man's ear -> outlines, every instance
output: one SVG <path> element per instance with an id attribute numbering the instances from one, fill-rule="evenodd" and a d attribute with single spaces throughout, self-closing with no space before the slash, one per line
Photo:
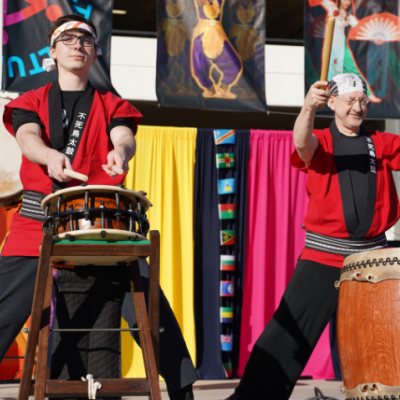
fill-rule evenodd
<path id="1" fill-rule="evenodd" d="M 55 61 L 56 59 L 55 47 L 50 47 L 50 52 L 49 50 L 50 56 L 50 57 L 54 59 Z"/>
<path id="2" fill-rule="evenodd" d="M 328 105 L 330 109 L 331 108 L 334 112 L 335 110 L 334 97 L 332 96 L 331 96 L 328 101 Z"/>

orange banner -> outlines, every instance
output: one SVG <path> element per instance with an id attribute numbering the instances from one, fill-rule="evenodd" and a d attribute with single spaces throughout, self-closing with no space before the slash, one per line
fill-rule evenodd
<path id="1" fill-rule="evenodd" d="M 11 220 L 14 213 L 18 211 L 20 207 L 20 203 L 17 204 L 17 205 L 9 207 L 0 207 L 0 254 L 4 244 L 4 242 L 9 230 L 11 224 Z"/>
<path id="2" fill-rule="evenodd" d="M 4 360 L 0 363 L 0 380 L 8 380 L 19 379 L 22 369 L 23 359 L 13 358 L 6 358 L 9 357 L 21 357 L 24 355 L 26 344 L 26 336 L 21 332 L 7 353 Z M 9 207 L 0 207 L 0 253 L 4 245 L 11 223 L 12 216 L 19 210 L 20 204 Z"/>

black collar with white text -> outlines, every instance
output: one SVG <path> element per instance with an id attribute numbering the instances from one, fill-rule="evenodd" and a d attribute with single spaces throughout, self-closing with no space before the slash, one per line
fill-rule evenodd
<path id="1" fill-rule="evenodd" d="M 91 85 L 89 81 L 84 91 L 76 106 L 76 110 L 75 115 L 69 126 L 69 134 L 67 144 L 64 146 L 64 136 L 62 116 L 62 105 L 61 90 L 58 81 L 55 81 L 50 88 L 48 96 L 49 118 L 50 140 L 50 147 L 65 154 L 70 160 L 72 164 L 76 155 L 93 103 L 95 93 L 95 89 Z M 65 188 L 66 184 L 53 180 L 53 185 L 52 190 Z"/>
<path id="2" fill-rule="evenodd" d="M 364 239 L 369 231 L 373 220 L 375 209 L 377 190 L 377 161 L 375 145 L 371 137 L 363 125 L 361 125 L 359 134 L 365 138 L 366 154 L 368 154 L 368 192 L 366 200 L 364 212 L 358 222 L 355 207 L 353 190 L 350 176 L 350 172 L 346 164 L 346 151 L 341 134 L 336 125 L 334 120 L 329 128 L 333 139 L 334 156 L 338 177 L 344 217 L 347 230 L 350 238 L 355 239 Z"/>

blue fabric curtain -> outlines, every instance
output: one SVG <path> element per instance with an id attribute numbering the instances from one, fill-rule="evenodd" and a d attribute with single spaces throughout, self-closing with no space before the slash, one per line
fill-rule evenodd
<path id="1" fill-rule="evenodd" d="M 240 326 L 243 286 L 245 251 L 246 208 L 247 186 L 247 175 L 249 155 L 249 131 L 236 131 L 236 144 L 215 145 L 213 131 L 209 129 L 199 129 L 197 135 L 195 177 L 194 235 L 195 247 L 194 277 L 195 281 L 195 311 L 197 362 L 198 374 L 203 379 L 224 379 L 226 375 L 223 363 L 232 362 L 233 374 L 236 369 L 239 356 Z M 233 324 L 228 327 L 220 325 L 220 306 L 222 305 L 220 295 L 220 254 L 236 255 L 235 274 L 231 275 L 235 282 L 235 295 L 233 299 L 234 315 Z M 236 194 L 219 196 L 217 191 L 219 175 L 216 165 L 216 153 L 235 153 L 236 163 L 235 168 L 224 170 L 223 178 L 236 178 Z M 219 203 L 236 203 L 236 220 L 223 220 L 220 225 L 218 210 Z M 235 246 L 220 246 L 220 228 L 236 230 Z M 229 355 L 225 352 L 221 353 L 221 334 L 233 334 L 233 350 Z"/>

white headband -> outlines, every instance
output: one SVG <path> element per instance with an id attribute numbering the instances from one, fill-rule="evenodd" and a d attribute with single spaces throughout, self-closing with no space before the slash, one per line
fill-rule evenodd
<path id="1" fill-rule="evenodd" d="M 62 33 L 68 30 L 82 29 L 88 31 L 93 37 L 96 41 L 97 38 L 95 33 L 91 27 L 87 24 L 83 22 L 77 21 L 70 21 L 63 24 L 57 28 L 55 30 L 52 35 L 50 45 L 52 48 L 56 40 Z M 47 58 L 42 60 L 42 67 L 48 72 L 52 71 L 52 70 L 56 69 L 56 63 L 54 59 L 50 58 Z M 102 53 L 99 47 L 96 52 L 97 55 L 101 55 Z"/>
<path id="2" fill-rule="evenodd" d="M 341 74 L 333 77 L 329 85 L 330 93 L 331 95 L 338 96 L 346 93 L 358 91 L 362 92 L 367 96 L 367 87 L 365 82 L 362 78 L 355 74 L 351 73 Z"/>

